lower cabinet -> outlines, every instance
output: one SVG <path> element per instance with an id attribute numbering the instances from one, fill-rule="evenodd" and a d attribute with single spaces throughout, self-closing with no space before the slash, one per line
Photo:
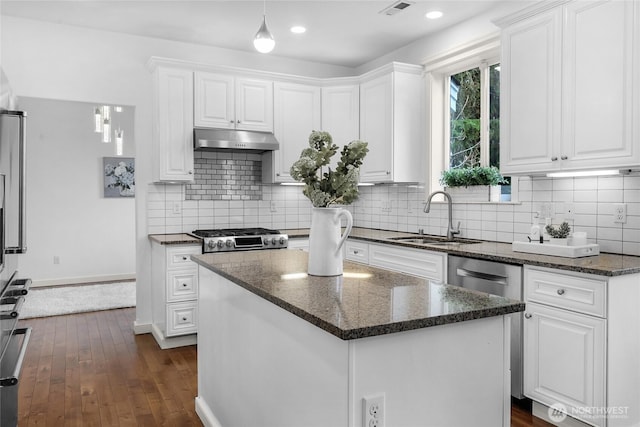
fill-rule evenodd
<path id="1" fill-rule="evenodd" d="M 419 249 L 406 248 L 392 245 L 369 243 L 353 239 L 347 239 L 345 246 L 345 259 L 366 264 L 385 269 L 392 270 L 421 277 L 439 281 L 444 281 L 446 278 L 446 265 L 447 253 L 442 253 Z"/>
<path id="2" fill-rule="evenodd" d="M 545 417 L 553 407 L 588 425 L 603 427 L 640 425 L 637 403 L 639 397 L 640 369 L 630 356 L 640 350 L 638 303 L 638 274 L 609 277 L 530 266 L 525 266 L 524 278 L 526 309 L 524 317 L 524 394 L 534 401 L 534 415 Z"/>
<path id="3" fill-rule="evenodd" d="M 154 242 L 152 246 L 152 334 L 162 349 L 196 344 L 197 322 L 198 274 L 197 265 L 189 258 L 193 254 L 201 254 L 201 245 L 164 245 Z"/>

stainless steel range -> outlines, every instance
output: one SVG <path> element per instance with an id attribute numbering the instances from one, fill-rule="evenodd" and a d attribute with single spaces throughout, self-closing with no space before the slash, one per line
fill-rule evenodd
<path id="1" fill-rule="evenodd" d="M 203 253 L 223 252 L 245 250 L 274 249 L 288 248 L 288 235 L 276 230 L 261 228 L 240 228 L 238 229 L 221 229 L 195 230 L 190 234 L 203 239 Z"/>

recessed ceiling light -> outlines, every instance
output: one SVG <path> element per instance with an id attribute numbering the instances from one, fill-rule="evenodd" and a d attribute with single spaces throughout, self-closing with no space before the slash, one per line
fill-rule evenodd
<path id="1" fill-rule="evenodd" d="M 443 15 L 444 14 L 440 11 L 431 11 L 425 14 L 426 18 L 431 19 L 437 19 L 442 17 Z"/>
<path id="2" fill-rule="evenodd" d="M 302 26 L 294 26 L 290 28 L 290 30 L 291 32 L 297 34 L 301 34 L 306 32 L 306 28 Z"/>

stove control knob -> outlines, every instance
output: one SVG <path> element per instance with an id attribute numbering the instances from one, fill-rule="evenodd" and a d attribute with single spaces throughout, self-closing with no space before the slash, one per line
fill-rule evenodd
<path id="1" fill-rule="evenodd" d="M 265 237 L 263 240 L 263 244 L 266 245 L 268 245 L 270 241 L 269 242 L 269 238 Z"/>
<path id="2" fill-rule="evenodd" d="M 207 245 L 209 249 L 215 249 L 216 245 L 215 241 L 211 240 L 213 241 L 209 241 Z"/>
<path id="3" fill-rule="evenodd" d="M 275 245 L 277 241 L 275 237 L 271 239 L 271 244 L 274 245 Z"/>
<path id="4" fill-rule="evenodd" d="M 284 237 L 280 237 L 279 242 L 282 246 L 285 242 L 285 238 Z"/>
<path id="5" fill-rule="evenodd" d="M 233 245 L 233 241 L 231 240 L 227 240 L 226 242 L 226 246 L 229 247 L 231 247 Z"/>
<path id="6" fill-rule="evenodd" d="M 222 248 L 224 245 L 223 241 L 222 240 L 218 240 L 217 242 L 217 246 L 218 248 Z"/>

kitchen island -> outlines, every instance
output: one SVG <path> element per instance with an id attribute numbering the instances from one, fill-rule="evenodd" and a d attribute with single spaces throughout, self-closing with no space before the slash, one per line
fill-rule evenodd
<path id="1" fill-rule="evenodd" d="M 364 425 L 363 400 L 371 398 L 382 400 L 381 413 L 387 426 L 443 425 L 508 426 L 510 405 L 509 344 L 510 314 L 525 310 L 523 303 L 373 267 L 345 262 L 343 277 L 314 277 L 306 275 L 307 253 L 293 250 L 269 250 L 197 255 L 191 257 L 199 266 L 198 395 L 195 408 L 204 424 L 210 426 L 332 426 L 358 427 Z"/>

